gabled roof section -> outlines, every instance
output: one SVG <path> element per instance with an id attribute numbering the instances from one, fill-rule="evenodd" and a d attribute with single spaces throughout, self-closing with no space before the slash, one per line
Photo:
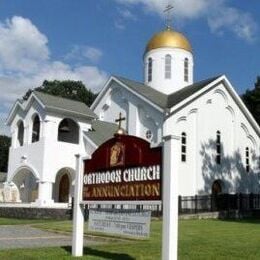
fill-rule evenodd
<path id="1" fill-rule="evenodd" d="M 167 108 L 169 108 L 173 107 L 182 101 L 196 93 L 204 88 L 214 81 L 220 77 L 218 75 L 217 77 L 213 77 L 208 79 L 197 82 L 191 85 L 185 87 L 173 93 L 168 96 L 167 104 Z"/>
<path id="2" fill-rule="evenodd" d="M 118 128 L 118 125 L 113 123 L 106 122 L 98 120 L 93 120 L 92 123 L 92 129 L 87 132 L 88 131 L 84 131 L 84 135 L 92 141 L 96 146 L 100 146 L 102 144 L 106 141 L 113 137 L 116 132 Z"/>
<path id="3" fill-rule="evenodd" d="M 92 118 L 96 118 L 97 116 L 96 115 L 85 103 L 78 101 L 73 100 L 66 98 L 51 95 L 41 92 L 37 91 L 33 91 L 33 93 L 42 103 L 46 108 L 48 110 L 53 110 L 73 114 L 78 114 L 76 115 Z"/>
<path id="4" fill-rule="evenodd" d="M 204 80 L 198 82 L 191 85 L 185 87 L 169 95 L 164 94 L 142 83 L 121 77 L 114 76 L 114 77 L 127 86 L 139 94 L 148 99 L 153 103 L 164 109 L 171 108 L 192 95 L 201 90 L 209 84 L 216 80 L 219 76 Z"/>
<path id="5" fill-rule="evenodd" d="M 41 92 L 37 91 L 33 91 L 27 100 L 17 99 L 11 110 L 7 119 L 7 125 L 10 125 L 16 113 L 16 111 L 19 107 L 22 111 L 26 111 L 31 105 L 34 100 L 40 104 L 42 108 L 46 110 L 46 111 L 50 111 L 58 113 L 68 114 L 68 115 L 81 117 L 91 119 L 97 118 L 97 116 L 85 103 L 61 97 L 51 95 Z"/>
<path id="6" fill-rule="evenodd" d="M 113 76 L 121 82 L 126 85 L 130 88 L 136 92 L 149 100 L 158 106 L 162 108 L 163 108 L 167 107 L 168 97 L 168 96 L 146 85 L 140 82 L 135 81 L 124 78 L 125 77 Z"/>

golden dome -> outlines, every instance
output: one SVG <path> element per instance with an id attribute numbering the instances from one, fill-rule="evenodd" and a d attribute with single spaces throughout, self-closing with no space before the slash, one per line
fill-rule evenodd
<path id="1" fill-rule="evenodd" d="M 151 38 L 146 47 L 145 53 L 146 53 L 151 50 L 164 47 L 174 48 L 178 48 L 186 50 L 192 53 L 192 49 L 190 44 L 186 37 L 182 34 L 173 30 L 169 28 L 167 29 L 156 34 Z"/>

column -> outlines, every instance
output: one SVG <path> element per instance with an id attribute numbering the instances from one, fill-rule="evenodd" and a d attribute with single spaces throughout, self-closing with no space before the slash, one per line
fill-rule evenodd
<path id="1" fill-rule="evenodd" d="M 51 182 L 38 181 L 38 198 L 35 202 L 36 205 L 39 206 L 49 206 L 53 204 L 54 202 L 52 198 L 52 193 L 53 183 Z"/>
<path id="2" fill-rule="evenodd" d="M 72 256 L 77 257 L 79 257 L 83 256 L 83 247 L 84 225 L 84 209 L 82 204 L 80 204 L 82 200 L 83 184 L 83 161 L 81 156 L 79 155 L 75 155 L 76 157 L 76 176 L 75 185 L 74 198 L 73 219 L 73 226 L 72 247 Z"/>
<path id="3" fill-rule="evenodd" d="M 164 142 L 163 149 L 163 176 L 162 174 L 163 182 L 163 227 L 162 250 L 162 260 L 177 260 L 178 254 L 178 176 L 179 172 L 178 168 L 180 160 L 180 137 L 169 135 L 163 138 Z"/>

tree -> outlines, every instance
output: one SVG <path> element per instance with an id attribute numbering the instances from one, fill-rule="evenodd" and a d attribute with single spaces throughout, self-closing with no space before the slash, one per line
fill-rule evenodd
<path id="1" fill-rule="evenodd" d="M 90 90 L 87 89 L 84 84 L 80 81 L 65 80 L 63 81 L 56 80 L 52 81 L 45 80 L 42 85 L 42 86 L 35 88 L 34 90 L 46 93 L 51 95 L 63 97 L 82 102 L 89 106 L 92 104 L 97 95 Z M 29 89 L 23 98 L 24 100 L 28 99 L 32 91 L 33 90 Z"/>
<path id="2" fill-rule="evenodd" d="M 7 136 L 1 135 L 0 136 L 0 172 L 7 172 L 8 165 L 9 149 L 9 148 L 11 144 L 11 138 Z"/>
<path id="3" fill-rule="evenodd" d="M 259 125 L 260 125 L 260 76 L 258 76 L 255 84 L 255 88 L 252 90 L 246 90 L 246 92 L 241 96 L 243 101 Z"/>

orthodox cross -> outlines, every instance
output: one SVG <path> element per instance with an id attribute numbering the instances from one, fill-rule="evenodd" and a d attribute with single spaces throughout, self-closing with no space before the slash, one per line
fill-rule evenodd
<path id="1" fill-rule="evenodd" d="M 174 8 L 173 5 L 172 5 L 168 3 L 168 4 L 165 9 L 164 12 L 166 16 L 165 21 L 166 19 L 166 25 L 167 29 L 171 28 L 172 20 L 173 20 L 172 13 L 172 9 Z"/>
<path id="2" fill-rule="evenodd" d="M 120 111 L 119 116 L 119 118 L 114 121 L 117 123 L 119 123 L 119 130 L 121 128 L 121 124 L 123 120 L 124 121 L 127 119 L 124 117 L 122 117 L 122 113 Z"/>

